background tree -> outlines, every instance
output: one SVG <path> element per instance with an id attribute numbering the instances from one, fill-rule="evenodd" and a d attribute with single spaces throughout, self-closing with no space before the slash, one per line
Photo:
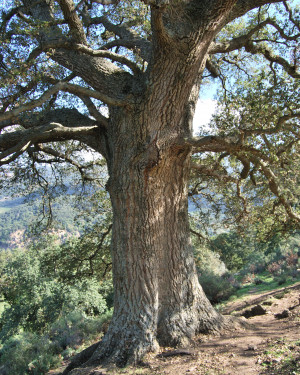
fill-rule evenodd
<path id="1" fill-rule="evenodd" d="M 40 165 L 66 162 L 78 170 L 84 180 L 92 179 L 92 169 L 98 162 L 85 161 L 79 154 L 92 148 L 106 160 L 109 178 L 106 185 L 112 203 L 113 215 L 111 250 L 114 281 L 114 316 L 109 330 L 100 345 L 95 345 L 78 358 L 65 372 L 70 372 L 75 364 L 97 364 L 103 361 L 113 361 L 119 365 L 139 361 L 145 353 L 157 350 L 158 345 L 185 345 L 197 332 L 218 331 L 227 321 L 211 307 L 198 282 L 189 235 L 188 210 L 188 184 L 191 167 L 193 178 L 198 178 L 189 194 L 195 196 L 201 191 L 211 196 L 210 184 L 214 178 L 218 181 L 216 199 L 220 198 L 223 188 L 236 197 L 221 204 L 234 215 L 235 221 L 245 223 L 251 200 L 260 208 L 267 195 L 268 210 L 281 218 L 281 225 L 298 223 L 297 190 L 290 186 L 297 180 L 297 169 L 293 167 L 298 160 L 299 104 L 289 90 L 296 85 L 292 79 L 299 78 L 297 43 L 299 32 L 299 17 L 291 7 L 294 2 L 257 0 L 187 1 L 128 1 L 68 0 L 31 2 L 24 0 L 10 3 L 11 7 L 3 11 L 1 28 L 2 50 L 0 162 L 3 167 L 3 179 L 7 179 L 7 164 L 18 167 L 17 178 L 32 177 L 38 183 L 47 188 Z M 205 72 L 222 80 L 225 91 L 211 133 L 192 137 L 192 123 L 196 103 Z M 251 87 L 251 77 L 258 75 L 261 70 L 260 85 Z M 235 78 L 225 79 L 234 67 L 239 73 Z M 249 90 L 245 90 L 245 75 L 250 83 Z M 257 187 L 258 195 L 253 196 L 252 184 Z"/>
<path id="2" fill-rule="evenodd" d="M 112 307 L 105 301 L 110 299 L 111 290 L 110 286 L 111 282 L 107 268 L 107 263 L 103 261 L 105 257 L 105 249 L 102 249 L 102 259 L 95 259 L 93 265 L 89 259 L 85 259 L 85 254 L 89 252 L 96 257 L 89 247 L 93 246 L 91 242 L 88 247 L 81 244 L 79 240 L 67 241 L 63 246 L 56 243 L 50 238 L 26 250 L 15 250 L 3 263 L 0 270 L 0 292 L 8 306 L 1 317 L 1 331 L 0 338 L 2 342 L 22 330 L 41 333 L 49 327 L 60 317 L 68 315 L 75 310 L 84 314 L 88 317 L 100 315 Z M 83 259 L 78 259 L 78 252 Z M 77 250 L 81 245 L 83 251 Z"/>

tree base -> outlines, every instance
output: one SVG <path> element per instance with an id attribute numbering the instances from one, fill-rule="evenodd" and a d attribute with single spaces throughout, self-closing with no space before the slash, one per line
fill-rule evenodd
<path id="1" fill-rule="evenodd" d="M 139 335 L 137 330 L 132 329 L 131 331 L 125 329 L 121 332 L 119 332 L 113 327 L 107 333 L 101 342 L 94 344 L 77 355 L 68 366 L 63 373 L 63 375 L 70 374 L 74 375 L 73 368 L 77 371 L 79 366 L 84 368 L 91 367 L 113 365 L 117 367 L 124 367 L 129 364 L 136 365 L 142 365 L 144 356 L 149 353 L 153 353 L 158 352 L 159 346 L 155 338 L 151 332 L 147 332 Z"/>
<path id="2" fill-rule="evenodd" d="M 102 366 L 109 366 L 123 367 L 127 365 L 141 366 L 145 366 L 144 358 L 146 354 L 158 352 L 159 347 L 155 339 L 149 342 L 142 340 L 138 342 L 135 338 L 130 341 L 129 335 L 114 335 L 108 332 L 102 341 L 94 344 L 74 357 L 72 361 L 61 375 L 85 375 L 94 374 L 95 367 Z M 210 325 L 211 329 L 207 328 L 199 333 L 208 334 L 221 334 L 226 331 L 230 331 L 238 329 L 248 329 L 252 327 L 245 319 L 229 316 L 218 315 L 221 319 L 218 323 L 214 320 Z M 188 338 L 174 347 L 184 347 L 180 344 L 190 344 L 183 346 L 187 347 L 192 344 L 191 340 Z"/>

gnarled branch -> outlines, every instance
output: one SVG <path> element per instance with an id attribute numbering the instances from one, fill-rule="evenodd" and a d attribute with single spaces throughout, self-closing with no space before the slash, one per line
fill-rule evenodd
<path id="1" fill-rule="evenodd" d="M 72 50 L 82 52 L 88 55 L 96 57 L 108 58 L 112 61 L 116 61 L 129 67 L 133 72 L 137 74 L 141 73 L 139 67 L 132 61 L 126 58 L 125 56 L 105 50 L 99 49 L 100 50 L 95 50 L 86 46 L 82 44 L 78 44 L 67 41 L 61 41 L 55 42 L 45 43 L 40 47 L 32 51 L 28 58 L 30 60 L 37 57 L 41 53 L 53 49 L 63 48 Z"/>
<path id="2" fill-rule="evenodd" d="M 19 142 L 19 143 L 12 147 L 6 150 L 0 154 L 0 166 L 3 165 L 8 164 L 15 160 L 22 154 L 27 150 L 31 143 L 32 142 L 27 140 L 23 140 Z"/>
<path id="3" fill-rule="evenodd" d="M 283 205 L 289 217 L 294 220 L 298 222 L 300 222 L 300 216 L 295 213 L 292 208 L 290 203 L 288 201 L 281 189 L 280 186 L 279 182 L 275 174 L 272 170 L 270 166 L 269 166 L 263 161 L 257 157 L 250 154 L 249 158 L 252 162 L 258 166 L 265 177 L 267 178 L 270 191 L 278 198 L 279 202 L 279 203 Z"/>
<path id="4" fill-rule="evenodd" d="M 72 0 L 59 0 L 59 3 L 63 13 L 64 17 L 68 24 L 70 28 L 70 30 L 72 37 L 76 42 L 80 43 L 87 44 L 87 41 L 84 29 L 81 21 L 76 11 L 75 6 Z"/>
<path id="5" fill-rule="evenodd" d="M 127 106 L 131 102 L 124 100 L 120 100 L 109 97 L 106 95 L 96 91 L 73 84 L 65 82 L 59 82 L 52 87 L 37 99 L 33 100 L 27 104 L 16 106 L 15 108 L 0 115 L 0 122 L 17 117 L 21 113 L 35 108 L 40 106 L 52 97 L 52 96 L 60 91 L 64 91 L 79 96 L 79 95 L 83 96 L 92 97 L 96 99 L 100 100 L 109 105 L 120 106 Z"/>
<path id="6" fill-rule="evenodd" d="M 245 46 L 245 45 L 257 31 L 261 30 L 264 27 L 269 23 L 269 20 L 265 20 L 256 26 L 248 32 L 248 33 L 232 39 L 231 40 L 220 43 L 221 42 L 212 44 L 209 50 L 209 54 L 224 53 L 230 52 L 241 48 Z"/>
<path id="7" fill-rule="evenodd" d="M 292 66 L 289 62 L 282 57 L 278 55 L 277 55 L 269 48 L 265 45 L 256 44 L 251 41 L 248 41 L 245 45 L 245 50 L 250 53 L 253 54 L 261 54 L 269 61 L 281 65 L 283 68 L 291 77 L 296 78 L 300 78 L 300 74 L 297 70 L 297 66 L 296 65 Z"/>
<path id="8" fill-rule="evenodd" d="M 26 146 L 29 142 L 34 143 L 42 143 L 68 140 L 73 139 L 79 140 L 85 136 L 95 136 L 94 131 L 98 129 L 97 125 L 93 126 L 79 127 L 72 128 L 63 126 L 62 124 L 52 122 L 52 123 L 45 124 L 37 127 L 26 129 L 17 130 L 13 132 L 5 133 L 0 135 L 0 151 L 2 150 L 3 157 L 7 157 L 8 155 L 20 150 L 25 144 Z"/>
<path id="9" fill-rule="evenodd" d="M 46 154 L 53 156 L 58 160 L 61 160 L 75 166 L 81 175 L 83 181 L 93 181 L 94 179 L 86 174 L 84 170 L 86 166 L 80 164 L 76 161 L 74 160 L 64 153 L 53 149 L 53 148 L 45 146 L 41 144 L 37 144 L 36 146 L 35 144 L 35 151 L 41 151 Z M 41 162 L 45 162 L 44 160 Z"/>
<path id="10" fill-rule="evenodd" d="M 196 163 L 192 163 L 191 165 L 191 169 L 195 171 L 196 171 L 202 175 L 204 175 L 215 178 L 216 179 L 223 182 L 228 182 L 237 183 L 238 181 L 239 180 L 235 178 L 226 174 L 219 173 L 221 172 L 217 170 L 212 168 L 209 168 L 205 165 L 198 164 Z"/>
<path id="11" fill-rule="evenodd" d="M 273 1 L 265 0 L 237 0 L 237 1 L 235 5 L 229 15 L 226 23 L 233 21 L 233 20 L 242 16 L 249 12 L 251 10 L 262 6 L 267 4 L 274 3 L 279 3 L 283 1 L 281 0 L 271 0 Z"/>

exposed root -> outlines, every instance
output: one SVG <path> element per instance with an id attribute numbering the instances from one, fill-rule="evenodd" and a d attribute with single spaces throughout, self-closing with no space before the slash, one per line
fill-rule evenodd
<path id="1" fill-rule="evenodd" d="M 139 335 L 133 330 L 121 333 L 116 331 L 113 328 L 107 333 L 102 342 L 94 344 L 77 355 L 63 373 L 63 375 L 75 375 L 80 366 L 82 369 L 93 368 L 100 365 L 105 366 L 113 364 L 119 367 L 123 367 L 129 364 L 134 365 L 140 365 L 146 354 L 150 353 L 157 352 L 159 348 L 153 333 L 149 332 Z M 220 334 L 225 331 L 234 330 L 241 328 L 251 328 L 251 326 L 245 319 L 229 316 L 225 316 L 215 313 L 211 319 L 201 320 L 199 333 L 214 334 Z M 168 339 L 172 338 L 172 347 L 188 348 L 192 344 L 196 331 L 189 330 L 189 328 L 195 328 L 194 324 L 185 330 L 180 330 L 177 324 L 177 332 L 172 330 L 172 335 L 168 332 Z M 170 347 L 170 342 L 165 342 L 161 340 L 164 344 Z M 199 328 L 199 320 L 198 322 L 198 330 Z M 82 374 L 86 372 L 83 370 Z"/>
<path id="2" fill-rule="evenodd" d="M 79 367 L 86 368 L 92 368 L 101 365 L 105 366 L 113 364 L 119 367 L 123 367 L 128 364 L 135 365 L 141 364 L 142 358 L 147 354 L 151 352 L 156 352 L 159 348 L 155 338 L 151 332 L 147 332 L 140 336 L 133 328 L 129 333 L 129 330 L 122 330 L 122 332 L 116 332 L 113 327 L 106 335 L 101 342 L 93 345 L 77 355 L 63 373 L 63 375 L 71 374 L 75 374 L 74 369 Z"/>
<path id="3" fill-rule="evenodd" d="M 85 349 L 74 357 L 72 361 L 67 367 L 62 374 L 63 375 L 69 374 L 71 371 L 72 370 L 81 366 L 89 360 L 97 348 L 100 343 L 98 342 Z"/>
<path id="4" fill-rule="evenodd" d="M 116 332 L 109 332 L 87 362 L 86 365 L 95 365 L 104 364 L 104 365 L 113 363 L 118 367 L 123 367 L 129 364 L 135 365 L 139 364 L 144 356 L 150 352 L 156 352 L 159 348 L 153 333 L 149 332 L 143 333 L 143 335 L 139 335 L 134 331 L 122 333 Z"/>
<path id="5" fill-rule="evenodd" d="M 248 322 L 244 317 L 238 317 L 226 315 L 223 316 L 224 320 L 224 323 L 223 330 L 225 330 L 229 331 L 236 330 L 241 328 L 246 329 L 252 329 L 253 327 L 253 325 Z"/>

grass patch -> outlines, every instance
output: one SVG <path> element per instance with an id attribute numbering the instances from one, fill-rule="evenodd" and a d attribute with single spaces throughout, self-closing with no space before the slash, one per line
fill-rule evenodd
<path id="1" fill-rule="evenodd" d="M 254 283 L 250 283 L 248 284 L 236 291 L 236 294 L 237 298 L 240 298 L 247 295 L 252 294 L 259 294 L 265 292 L 271 291 L 277 288 L 278 288 L 278 286 L 277 282 L 273 279 L 272 281 L 264 282 L 263 280 L 263 284 L 257 285 Z"/>
<path id="2" fill-rule="evenodd" d="M 263 281 L 262 283 L 257 285 L 255 282 L 249 283 L 240 288 L 235 290 L 233 294 L 226 300 L 222 301 L 213 306 L 219 311 L 222 311 L 229 302 L 233 302 L 239 299 L 241 301 L 245 299 L 251 295 L 255 295 L 264 293 L 269 292 L 274 292 L 275 290 L 279 290 L 279 292 L 262 303 L 265 305 L 271 306 L 277 299 L 283 298 L 288 291 L 282 290 L 281 292 L 280 289 L 290 286 L 294 285 L 300 281 L 300 277 L 296 278 L 288 278 L 286 282 L 279 286 L 277 278 L 272 276 L 268 273 L 264 273 L 259 275 L 258 274 L 258 278 Z"/>
<path id="3" fill-rule="evenodd" d="M 276 374 L 279 375 L 288 375 L 286 374 L 300 375 L 300 340 L 294 341 L 289 341 L 282 339 L 273 341 L 269 346 L 269 347 L 265 352 L 259 359 L 259 364 L 265 369 L 259 374 L 266 375 Z"/>
<path id="4" fill-rule="evenodd" d="M 272 290 L 277 289 L 278 289 L 278 280 L 269 275 L 263 276 L 265 275 L 259 275 L 259 278 L 263 281 L 262 284 L 257 285 L 257 284 L 253 283 L 255 282 L 247 284 L 235 292 L 235 296 L 238 298 L 242 298 L 245 296 L 249 296 L 249 294 L 257 294 L 274 291 Z M 290 286 L 300 281 L 300 277 L 296 278 L 298 279 L 288 278 L 287 278 L 286 282 L 281 285 L 280 284 L 280 288 L 284 288 L 285 287 Z"/>

